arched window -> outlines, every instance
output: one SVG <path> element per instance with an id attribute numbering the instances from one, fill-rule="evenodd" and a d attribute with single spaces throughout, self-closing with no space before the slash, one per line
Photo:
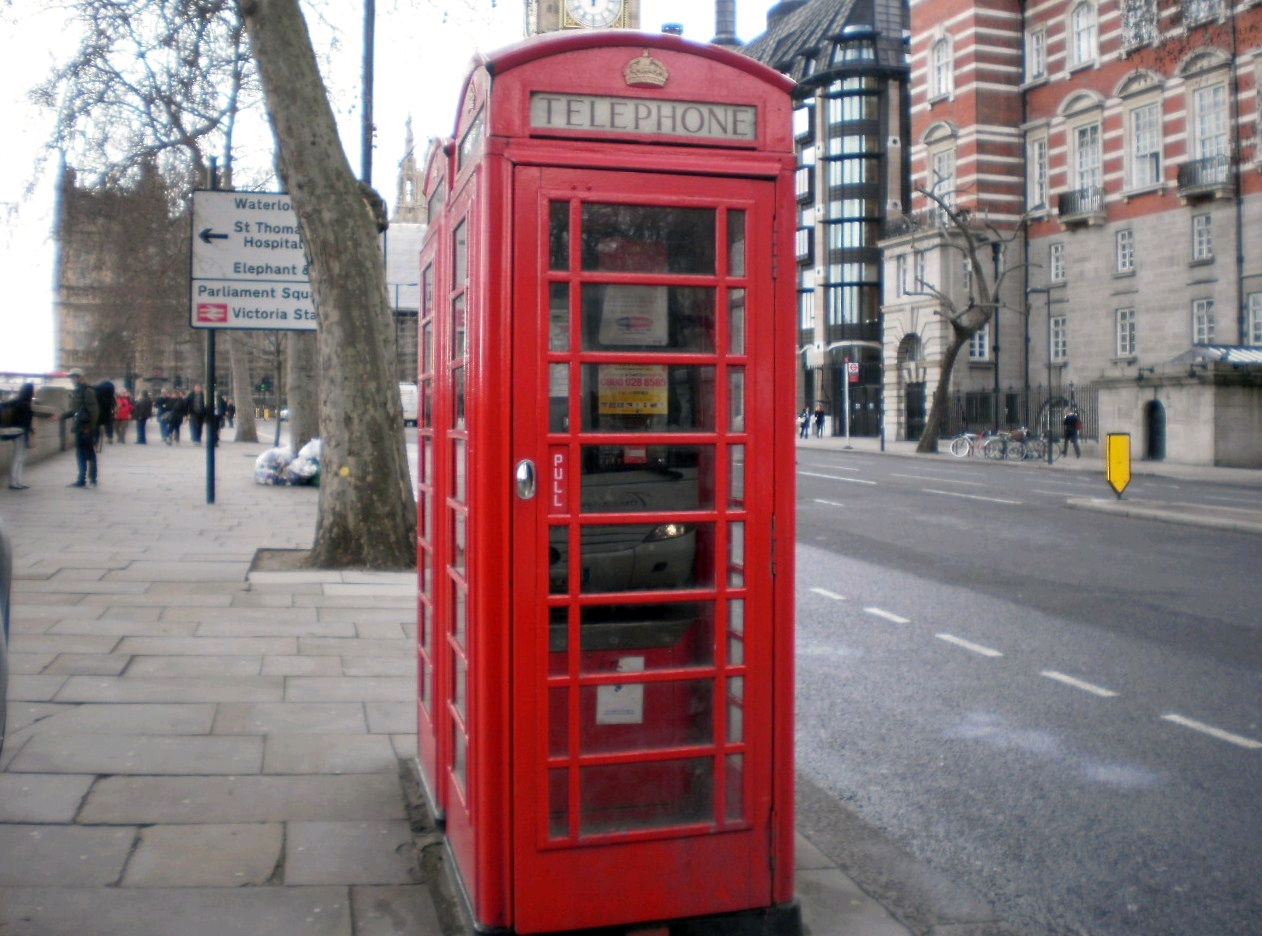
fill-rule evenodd
<path id="1" fill-rule="evenodd" d="M 1069 46 L 1071 67 L 1087 64 L 1095 61 L 1097 57 L 1097 31 L 1096 10 L 1091 2 L 1083 2 L 1074 7 L 1070 15 L 1070 37 Z"/>
<path id="2" fill-rule="evenodd" d="M 931 64 L 931 80 L 930 93 L 931 99 L 936 99 L 949 97 L 953 90 L 953 53 L 949 37 L 943 37 L 934 43 L 931 48 L 930 60 Z"/>

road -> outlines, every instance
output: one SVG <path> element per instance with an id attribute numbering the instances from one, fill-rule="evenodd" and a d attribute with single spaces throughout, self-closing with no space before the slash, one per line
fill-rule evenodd
<path id="1" fill-rule="evenodd" d="M 807 795 L 799 805 L 801 826 L 841 828 L 843 812 L 937 874 L 988 903 L 998 918 L 1019 932 L 1127 936 L 1255 936 L 1262 931 L 1262 590 L 1258 585 L 1262 537 L 1069 509 L 1068 498 L 1109 495 L 1103 479 L 1032 466 L 802 450 L 798 460 L 798 767 Z M 1259 505 L 1260 489 L 1136 477 L 1127 499 Z M 885 886 L 897 869 L 864 870 L 882 896 L 898 903 L 898 888 Z"/>

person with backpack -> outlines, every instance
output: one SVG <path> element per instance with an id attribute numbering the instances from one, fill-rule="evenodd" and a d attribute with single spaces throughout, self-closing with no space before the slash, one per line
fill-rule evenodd
<path id="1" fill-rule="evenodd" d="M 32 402 L 34 395 L 34 383 L 24 383 L 15 398 L 0 405 L 0 438 L 13 441 L 13 448 L 8 486 L 10 490 L 25 490 L 29 487 L 23 483 L 23 479 L 26 451 L 30 444 L 30 437 L 34 434 Z"/>
<path id="2" fill-rule="evenodd" d="M 1065 414 L 1062 421 L 1064 431 L 1061 456 L 1066 457 L 1069 445 L 1072 443 L 1076 458 L 1080 458 L 1079 434 L 1081 427 L 1081 419 L 1076 407 L 1071 406 Z"/>
<path id="3" fill-rule="evenodd" d="M 93 388 L 96 398 L 99 412 L 98 421 L 98 426 L 103 432 L 97 434 L 97 451 L 102 451 L 102 446 L 106 440 L 112 445 L 114 441 L 114 426 L 116 406 L 115 384 L 108 380 L 103 380 Z"/>
<path id="4" fill-rule="evenodd" d="M 70 421 L 75 444 L 78 478 L 68 486 L 82 488 L 90 485 L 96 488 L 98 480 L 96 445 L 100 412 L 94 391 L 85 381 L 83 371 L 78 368 L 72 368 L 69 373 L 74 385 L 69 402 L 69 407 L 61 417 L 62 421 Z"/>

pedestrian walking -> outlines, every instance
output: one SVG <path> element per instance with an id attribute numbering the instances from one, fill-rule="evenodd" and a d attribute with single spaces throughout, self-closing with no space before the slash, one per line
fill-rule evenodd
<path id="1" fill-rule="evenodd" d="M 88 486 L 96 487 L 98 480 L 98 471 L 96 445 L 98 436 L 99 407 L 93 389 L 85 382 L 83 371 L 73 367 L 68 373 L 74 384 L 70 397 L 69 407 L 62 415 L 61 420 L 71 422 L 71 429 L 75 443 L 78 478 L 69 486 L 81 488 Z"/>
<path id="2" fill-rule="evenodd" d="M 1081 427 L 1081 421 L 1079 413 L 1076 407 L 1071 406 L 1064 416 L 1062 421 L 1064 433 L 1061 456 L 1066 457 L 1069 445 L 1072 443 L 1076 458 L 1080 458 L 1079 434 Z"/>
<path id="3" fill-rule="evenodd" d="M 808 439 L 810 434 L 811 416 L 809 408 L 805 407 L 798 416 L 798 423 L 799 437 L 802 439 Z"/>
<path id="4" fill-rule="evenodd" d="M 143 391 L 140 396 L 135 402 L 133 409 L 132 418 L 136 428 L 136 444 L 141 445 L 147 444 L 147 420 L 153 415 L 153 401 L 148 391 Z"/>
<path id="5" fill-rule="evenodd" d="M 186 411 L 189 427 L 190 438 L 193 443 L 200 445 L 202 441 L 202 430 L 207 417 L 206 401 L 202 385 L 197 383 L 185 399 Z"/>
<path id="6" fill-rule="evenodd" d="M 817 403 L 815 409 L 813 418 L 814 424 L 814 433 L 816 438 L 822 438 L 825 415 L 824 409 L 822 403 Z"/>
<path id="7" fill-rule="evenodd" d="M 96 397 L 99 414 L 98 418 L 97 451 L 101 451 L 104 443 L 113 444 L 114 438 L 116 403 L 115 385 L 110 381 L 104 379 L 93 388 Z"/>
<path id="8" fill-rule="evenodd" d="M 168 407 L 165 417 L 166 435 L 164 441 L 169 445 L 180 443 L 180 429 L 186 413 L 186 398 L 181 394 L 177 392 L 171 395 L 168 401 Z"/>
<path id="9" fill-rule="evenodd" d="M 12 441 L 13 447 L 8 484 L 9 490 L 25 490 L 29 487 L 24 484 L 24 471 L 26 452 L 30 445 L 30 439 L 34 432 L 32 402 L 34 395 L 34 383 L 25 383 L 19 390 L 16 398 L 3 404 L 3 417 L 0 421 L 0 439 Z"/>
<path id="10" fill-rule="evenodd" d="M 115 434 L 120 444 L 125 444 L 128 426 L 133 418 L 134 410 L 134 404 L 129 390 L 123 389 L 118 395 L 114 420 L 115 426 Z"/>
<path id="11" fill-rule="evenodd" d="M 235 425 L 236 406 L 233 398 L 229 397 L 226 402 L 226 414 L 228 422 L 228 426 L 232 429 Z"/>

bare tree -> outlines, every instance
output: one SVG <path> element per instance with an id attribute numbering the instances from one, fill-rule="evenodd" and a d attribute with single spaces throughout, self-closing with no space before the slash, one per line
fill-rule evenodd
<path id="1" fill-rule="evenodd" d="M 917 191 L 935 206 L 928 214 L 937 224 L 934 240 L 937 249 L 960 253 L 971 274 L 968 294 L 963 299 L 918 278 L 913 292 L 935 297 L 939 305 L 937 313 L 944 318 L 950 330 L 931 404 L 917 449 L 918 453 L 935 453 L 947 412 L 953 368 L 961 348 L 996 316 L 1002 305 L 1002 287 L 1008 275 L 1024 268 L 1024 262 L 1009 264 L 1007 260 L 1008 248 L 1019 241 L 1027 220 L 1023 217 L 1014 227 L 1001 229 L 986 218 L 980 218 L 968 208 L 955 204 L 954 192 L 942 192 L 921 187 Z"/>
<path id="2" fill-rule="evenodd" d="M 401 405 L 395 380 L 394 341 L 375 206 L 367 200 L 347 161 L 298 0 L 238 0 L 259 70 L 286 187 L 292 199 L 309 256 L 318 323 L 319 362 L 321 378 L 320 427 L 323 446 L 319 516 L 312 553 L 312 563 L 322 567 L 408 568 L 414 566 L 416 511 L 403 439 Z"/>

